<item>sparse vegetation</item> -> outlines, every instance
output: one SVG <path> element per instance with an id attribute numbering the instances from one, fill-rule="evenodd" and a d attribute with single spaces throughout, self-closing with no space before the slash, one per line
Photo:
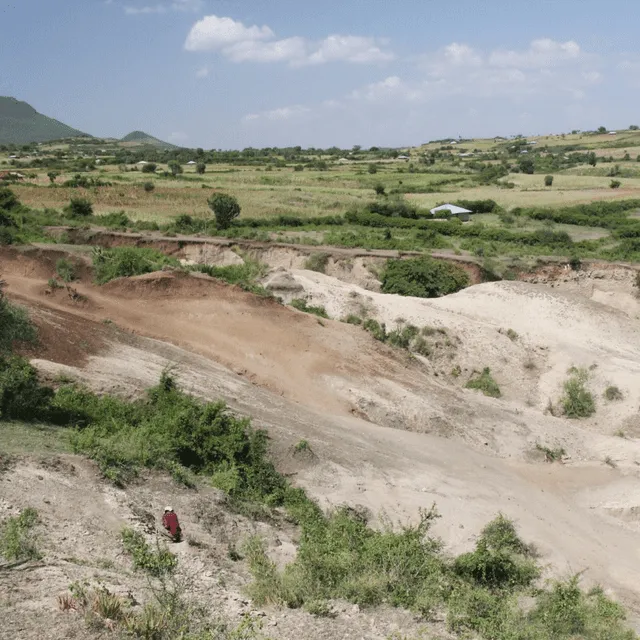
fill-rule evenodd
<path id="1" fill-rule="evenodd" d="M 68 260 L 64 258 L 59 258 L 56 263 L 56 273 L 64 282 L 68 283 L 73 281 L 76 277 L 75 266 Z"/>
<path id="2" fill-rule="evenodd" d="M 499 386 L 492 376 L 489 368 L 485 367 L 482 372 L 476 372 L 472 378 L 465 384 L 465 388 L 479 390 L 486 396 L 497 398 L 502 396 Z"/>
<path id="3" fill-rule="evenodd" d="M 551 448 L 540 444 L 536 444 L 536 450 L 544 454 L 546 462 L 553 463 L 551 462 L 561 461 L 566 456 L 566 452 L 564 448 L 560 447 Z"/>
<path id="4" fill-rule="evenodd" d="M 87 218 L 93 214 L 93 204 L 86 198 L 79 197 L 75 198 L 71 198 L 69 205 L 65 209 L 65 213 L 72 218 Z"/>
<path id="5" fill-rule="evenodd" d="M 311 314 L 315 315 L 322 318 L 329 318 L 325 308 L 322 306 L 317 306 L 309 305 L 306 300 L 299 298 L 291 300 L 291 306 L 300 311 Z"/>
<path id="6" fill-rule="evenodd" d="M 313 253 L 309 256 L 305 262 L 305 269 L 306 269 L 322 273 L 325 273 L 326 267 L 328 263 L 330 256 L 328 253 L 321 252 L 317 253 Z"/>
<path id="7" fill-rule="evenodd" d="M 595 401 L 593 396 L 586 386 L 589 376 L 588 371 L 583 368 L 572 368 L 570 371 L 570 377 L 564 384 L 564 395 L 562 396 L 561 403 L 565 415 L 570 418 L 586 418 L 592 415 L 596 412 Z"/>
<path id="8" fill-rule="evenodd" d="M 166 546 L 157 541 L 154 548 L 146 542 L 142 534 L 130 528 L 124 528 L 121 533 L 121 538 L 125 551 L 131 556 L 134 569 L 143 571 L 156 578 L 162 578 L 170 575 L 174 573 L 176 569 L 178 561 L 176 556 L 170 552 Z"/>
<path id="9" fill-rule="evenodd" d="M 37 511 L 32 508 L 25 508 L 18 516 L 7 518 L 0 526 L 0 555 L 7 561 L 11 563 L 39 559 L 41 555 L 37 548 L 34 530 L 39 521 L 39 517 Z"/>

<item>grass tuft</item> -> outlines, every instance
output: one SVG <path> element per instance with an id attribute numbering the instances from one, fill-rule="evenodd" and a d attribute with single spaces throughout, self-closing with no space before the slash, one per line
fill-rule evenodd
<path id="1" fill-rule="evenodd" d="M 489 368 L 485 367 L 481 373 L 477 373 L 465 384 L 465 388 L 479 390 L 486 396 L 496 398 L 498 398 L 502 396 L 499 386 L 492 376 Z"/>

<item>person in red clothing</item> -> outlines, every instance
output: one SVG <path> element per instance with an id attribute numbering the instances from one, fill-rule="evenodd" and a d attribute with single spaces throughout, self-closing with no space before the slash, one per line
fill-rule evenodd
<path id="1" fill-rule="evenodd" d="M 172 540 L 174 542 L 180 542 L 181 538 L 181 528 L 177 516 L 171 506 L 166 506 L 164 512 L 162 522 L 167 534 Z"/>

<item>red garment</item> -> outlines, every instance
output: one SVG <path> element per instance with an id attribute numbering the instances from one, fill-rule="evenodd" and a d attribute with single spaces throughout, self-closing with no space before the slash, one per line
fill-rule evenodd
<path id="1" fill-rule="evenodd" d="M 169 531 L 172 536 L 176 536 L 180 531 L 180 527 L 177 516 L 174 512 L 166 512 L 163 516 L 162 522 L 164 527 Z"/>

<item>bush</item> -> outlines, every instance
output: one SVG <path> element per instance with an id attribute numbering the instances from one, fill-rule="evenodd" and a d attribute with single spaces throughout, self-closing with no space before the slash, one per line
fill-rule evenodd
<path id="1" fill-rule="evenodd" d="M 59 258 L 56 263 L 56 273 L 63 281 L 68 283 L 74 280 L 76 276 L 75 272 L 75 268 L 73 264 L 64 258 Z"/>
<path id="2" fill-rule="evenodd" d="M 37 337 L 36 331 L 30 321 L 26 311 L 22 308 L 9 302 L 2 289 L 2 282 L 0 279 L 0 357 L 11 352 L 13 345 L 17 342 L 35 342 Z"/>
<path id="3" fill-rule="evenodd" d="M 374 338 L 380 341 L 385 342 L 387 338 L 386 328 L 384 323 L 380 324 L 376 320 L 372 319 L 368 319 L 364 321 L 363 326 L 364 329 L 371 333 Z"/>
<path id="4" fill-rule="evenodd" d="M 291 306 L 300 311 L 318 316 L 324 318 L 329 318 L 325 308 L 322 306 L 312 306 L 308 305 L 306 300 L 302 299 L 294 299 L 290 302 Z"/>
<path id="5" fill-rule="evenodd" d="M 75 218 L 85 218 L 93 214 L 93 207 L 91 201 L 85 198 L 71 198 L 70 203 L 64 208 L 64 212 L 70 217 Z"/>
<path id="6" fill-rule="evenodd" d="M 330 257 L 331 256 L 327 253 L 320 252 L 311 254 L 305 262 L 305 269 L 306 269 L 322 273 L 324 273 Z"/>
<path id="7" fill-rule="evenodd" d="M 465 270 L 455 264 L 426 257 L 408 259 L 406 260 L 389 260 L 382 274 L 382 291 L 386 293 L 430 298 L 455 293 L 470 284 L 469 278 Z"/>
<path id="8" fill-rule="evenodd" d="M 236 198 L 230 195 L 222 193 L 216 193 L 208 199 L 208 205 L 213 212 L 215 217 L 217 226 L 221 229 L 225 229 L 229 227 L 234 219 L 238 217 L 241 212 L 241 208 Z"/>
<path id="9" fill-rule="evenodd" d="M 377 166 L 374 164 L 369 164 L 367 170 L 369 174 L 377 174 L 378 170 Z"/>
<path id="10" fill-rule="evenodd" d="M 622 183 L 618 180 L 611 180 L 610 185 L 609 185 L 611 189 L 616 189 L 620 187 Z"/>
<path id="11" fill-rule="evenodd" d="M 53 392 L 50 388 L 40 385 L 36 371 L 26 359 L 15 356 L 0 357 L 0 418 L 5 420 L 12 419 L 27 421 L 48 419 L 50 408 L 50 402 L 53 397 Z"/>
<path id="12" fill-rule="evenodd" d="M 0 187 L 0 211 L 8 212 L 17 209 L 20 205 L 20 201 L 12 190 L 7 187 Z"/>
<path id="13" fill-rule="evenodd" d="M 148 162 L 142 166 L 141 171 L 144 173 L 155 173 L 157 169 L 157 164 L 152 162 Z"/>
<path id="14" fill-rule="evenodd" d="M 172 176 L 176 177 L 178 175 L 183 173 L 183 168 L 181 164 L 176 160 L 170 160 L 168 163 L 168 167 L 172 175 Z"/>
<path id="15" fill-rule="evenodd" d="M 618 400 L 623 400 L 623 394 L 617 386 L 608 386 L 604 392 L 604 396 L 607 400 L 611 401 Z"/>
<path id="16" fill-rule="evenodd" d="M 252 429 L 248 419 L 237 418 L 229 413 L 224 403 L 203 403 L 181 392 L 169 373 L 165 371 L 158 386 L 148 391 L 146 399 L 128 403 L 111 397 L 99 397 L 84 389 L 72 386 L 61 387 L 55 396 L 54 408 L 65 411 L 79 428 L 73 443 L 76 451 L 85 453 L 97 461 L 104 475 L 121 485 L 135 475 L 137 467 L 148 467 L 170 471 L 179 465 L 197 474 L 213 475 L 224 471 L 231 480 L 225 488 L 230 495 L 239 500 L 250 500 L 272 504 L 282 503 L 287 483 L 267 459 L 267 435 L 264 431 Z"/>
<path id="17" fill-rule="evenodd" d="M 210 276 L 238 286 L 245 290 L 260 296 L 269 297 L 273 295 L 256 281 L 267 273 L 268 267 L 258 261 L 245 258 L 245 263 L 238 265 L 217 266 L 207 265 L 195 265 L 189 268 L 193 271 L 204 273 Z"/>
<path id="18" fill-rule="evenodd" d="M 199 175 L 204 175 L 206 171 L 206 165 L 204 162 L 200 162 L 196 164 L 196 173 Z"/>
<path id="19" fill-rule="evenodd" d="M 546 175 L 544 179 L 544 185 L 547 187 L 551 187 L 553 184 L 554 177 L 551 175 Z"/>
<path id="20" fill-rule="evenodd" d="M 570 377 L 564 384 L 564 393 L 561 402 L 565 415 L 570 418 L 585 418 L 590 416 L 596 411 L 595 402 L 592 393 L 585 387 L 588 380 L 588 372 L 584 369 L 577 369 L 573 368 Z"/>
<path id="21" fill-rule="evenodd" d="M 145 192 L 150 193 L 154 191 L 155 189 L 155 185 L 152 181 L 148 181 L 143 183 L 143 188 Z"/>
<path id="22" fill-rule="evenodd" d="M 134 276 L 161 270 L 163 266 L 170 266 L 179 267 L 179 262 L 175 259 L 167 256 L 156 250 L 150 248 L 116 247 L 117 248 L 93 250 L 93 262 L 95 279 L 98 284 L 104 284 L 115 278 Z"/>
<path id="23" fill-rule="evenodd" d="M 39 521 L 38 512 L 32 508 L 26 508 L 16 517 L 11 517 L 4 521 L 0 528 L 0 555 L 6 560 L 10 562 L 15 562 L 39 559 L 41 556 L 36 545 L 36 541 L 33 530 Z"/>
<path id="24" fill-rule="evenodd" d="M 465 384 L 465 388 L 479 390 L 486 396 L 497 398 L 501 397 L 501 392 L 497 383 L 492 376 L 489 368 L 485 367 L 481 373 L 477 374 L 473 377 Z"/>
<path id="25" fill-rule="evenodd" d="M 345 323 L 355 325 L 362 325 L 363 323 L 363 319 L 355 314 L 349 314 L 344 320 Z"/>
<path id="26" fill-rule="evenodd" d="M 383 184 L 379 183 L 374 186 L 374 190 L 377 196 L 384 196 L 385 194 L 385 188 Z"/>

